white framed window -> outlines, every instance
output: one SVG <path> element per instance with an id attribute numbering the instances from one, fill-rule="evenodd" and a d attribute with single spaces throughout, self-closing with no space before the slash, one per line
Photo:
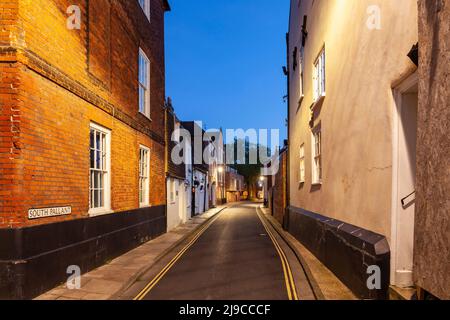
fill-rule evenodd
<path id="1" fill-rule="evenodd" d="M 325 97 L 326 87 L 326 76 L 325 72 L 326 68 L 325 46 L 321 51 L 318 57 L 314 63 L 313 74 L 313 98 L 315 102 L 319 101 L 321 98 Z"/>
<path id="2" fill-rule="evenodd" d="M 138 70 L 139 88 L 139 112 L 146 116 L 146 117 L 150 118 L 150 61 L 142 49 L 139 49 L 139 66 Z"/>
<path id="3" fill-rule="evenodd" d="M 98 125 L 92 123 L 90 126 L 90 165 L 89 188 L 89 215 L 95 215 L 107 213 L 111 211 L 111 172 L 110 168 L 111 156 L 111 131 Z"/>
<path id="4" fill-rule="evenodd" d="M 176 183 L 174 179 L 170 179 L 169 184 L 169 199 L 170 203 L 175 203 L 176 190 L 176 186 L 175 183 Z"/>
<path id="5" fill-rule="evenodd" d="M 312 152 L 313 156 L 312 163 L 312 169 L 313 167 L 312 174 L 313 184 L 321 184 L 322 182 L 322 136 L 321 127 L 320 125 L 313 129 L 312 136 Z"/>
<path id="6" fill-rule="evenodd" d="M 303 143 L 300 148 L 300 153 L 299 172 L 299 181 L 300 183 L 304 183 L 306 180 L 306 176 L 305 171 L 306 173 L 305 166 L 305 146 Z"/>
<path id="7" fill-rule="evenodd" d="M 139 201 L 140 207 L 149 206 L 150 202 L 149 203 L 150 173 L 150 149 L 144 146 L 140 146 L 139 151 Z"/>
<path id="8" fill-rule="evenodd" d="M 150 22 L 150 12 L 151 7 L 150 6 L 151 0 L 139 0 L 139 3 L 141 7 Z"/>
<path id="9" fill-rule="evenodd" d="M 299 94 L 300 98 L 299 103 L 300 103 L 303 101 L 304 97 L 304 47 L 302 46 L 299 53 L 300 57 L 299 58 L 300 62 L 299 71 L 300 75 L 299 80 Z"/>

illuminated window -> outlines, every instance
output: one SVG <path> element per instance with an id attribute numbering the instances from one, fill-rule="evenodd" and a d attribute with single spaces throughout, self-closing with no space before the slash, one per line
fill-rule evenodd
<path id="1" fill-rule="evenodd" d="M 304 143 L 300 148 L 300 161 L 299 172 L 300 178 L 299 176 L 300 182 L 300 183 L 304 183 L 306 181 L 305 172 L 305 148 Z"/>
<path id="2" fill-rule="evenodd" d="M 90 168 L 89 191 L 89 196 L 90 214 L 99 214 L 110 211 L 110 151 L 111 131 L 95 124 L 91 124 L 90 133 Z"/>
<path id="3" fill-rule="evenodd" d="M 169 182 L 169 199 L 170 203 L 175 203 L 176 199 L 176 181 L 174 179 L 170 179 Z"/>
<path id="4" fill-rule="evenodd" d="M 149 195 L 150 177 L 149 179 L 150 173 L 150 150 L 146 147 L 142 146 L 140 147 L 139 164 L 139 202 L 141 207 L 149 205 Z"/>
<path id="5" fill-rule="evenodd" d="M 322 144 L 321 129 L 320 125 L 314 129 L 312 135 L 313 158 L 312 169 L 313 167 L 312 174 L 313 184 L 321 184 L 322 182 Z"/>

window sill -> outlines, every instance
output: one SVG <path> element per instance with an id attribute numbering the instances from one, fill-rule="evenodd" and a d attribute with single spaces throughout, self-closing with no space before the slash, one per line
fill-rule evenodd
<path id="1" fill-rule="evenodd" d="M 146 118 L 148 120 L 152 122 L 153 121 L 150 116 L 145 114 L 146 113 L 142 113 L 140 110 L 139 113 L 139 114 Z"/>
<path id="2" fill-rule="evenodd" d="M 313 110 L 318 106 L 322 104 L 325 99 L 326 95 L 326 93 L 323 93 L 317 100 L 313 102 L 310 108 L 312 110 Z"/>
<path id="3" fill-rule="evenodd" d="M 90 209 L 88 213 L 90 217 L 95 217 L 107 215 L 115 213 L 114 212 L 114 211 L 110 209 Z"/>
<path id="4" fill-rule="evenodd" d="M 304 100 L 305 96 L 302 94 L 298 102 L 298 105 L 301 106 Z"/>
<path id="5" fill-rule="evenodd" d="M 315 182 L 317 183 L 312 183 L 312 186 L 321 186 L 324 184 L 321 182 Z"/>
<path id="6" fill-rule="evenodd" d="M 149 208 L 152 206 L 149 204 L 140 204 L 139 207 L 141 209 L 145 208 Z"/>

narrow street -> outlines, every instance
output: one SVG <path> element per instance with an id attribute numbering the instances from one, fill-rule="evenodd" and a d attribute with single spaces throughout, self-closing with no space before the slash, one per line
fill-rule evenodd
<path id="1" fill-rule="evenodd" d="M 288 248 L 268 225 L 264 225 L 258 214 L 257 204 L 243 203 L 225 210 L 199 231 L 196 236 L 178 249 L 173 254 L 173 259 L 157 266 L 135 284 L 125 295 L 125 299 L 133 298 L 137 300 L 282 300 L 314 299 L 300 265 L 291 255 Z M 272 236 L 275 241 L 277 248 L 272 240 Z"/>

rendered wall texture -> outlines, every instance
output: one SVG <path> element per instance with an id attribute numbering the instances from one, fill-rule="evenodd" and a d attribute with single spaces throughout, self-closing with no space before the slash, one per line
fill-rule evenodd
<path id="1" fill-rule="evenodd" d="M 384 0 L 376 1 L 381 13 L 381 29 L 367 28 L 368 8 L 375 3 L 369 0 L 349 1 L 293 1 L 291 7 L 289 46 L 290 105 L 289 110 L 290 126 L 289 139 L 290 205 L 345 222 L 384 235 L 389 239 L 391 235 L 392 143 L 392 117 L 396 107 L 392 89 L 396 84 L 414 71 L 416 67 L 407 56 L 412 46 L 417 43 L 417 5 L 415 0 L 402 0 L 398 1 Z M 321 105 L 317 105 L 312 116 L 311 108 L 313 101 L 313 65 L 323 46 L 326 54 L 326 96 Z M 312 184 L 312 134 L 310 123 L 313 117 L 315 127 L 320 124 L 322 131 L 322 154 L 323 182 L 320 186 Z M 300 103 L 300 67 L 294 70 L 293 51 L 301 48 L 303 17 L 308 16 L 306 29 L 308 33 L 304 51 L 304 99 Z M 303 185 L 299 183 L 299 157 L 301 144 L 305 144 L 306 168 L 306 181 Z"/>

